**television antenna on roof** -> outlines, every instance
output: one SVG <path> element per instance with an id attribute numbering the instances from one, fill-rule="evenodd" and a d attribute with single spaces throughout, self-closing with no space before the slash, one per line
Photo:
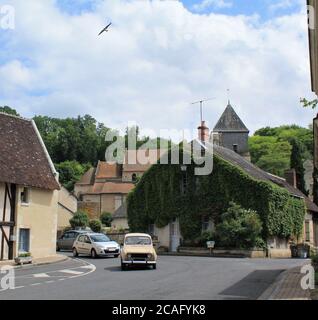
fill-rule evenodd
<path id="1" fill-rule="evenodd" d="M 203 103 L 209 101 L 213 100 L 216 98 L 214 97 L 212 98 L 211 98 L 203 100 L 198 101 L 191 103 L 192 105 L 196 104 L 200 104 L 200 116 L 201 122 L 202 124 L 203 118 Z"/>

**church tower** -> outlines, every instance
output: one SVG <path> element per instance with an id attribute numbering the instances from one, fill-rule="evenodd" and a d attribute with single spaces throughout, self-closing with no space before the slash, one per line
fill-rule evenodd
<path id="1" fill-rule="evenodd" d="M 212 134 L 214 143 L 224 147 L 232 150 L 244 157 L 249 157 L 248 139 L 249 131 L 245 125 L 236 113 L 229 101 L 228 105 L 214 128 Z"/>

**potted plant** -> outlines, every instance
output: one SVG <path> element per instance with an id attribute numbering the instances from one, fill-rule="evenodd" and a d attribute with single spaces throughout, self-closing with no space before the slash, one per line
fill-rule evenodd
<path id="1" fill-rule="evenodd" d="M 31 253 L 27 252 L 19 252 L 18 258 L 17 256 L 15 259 L 15 263 L 19 265 L 28 264 L 32 263 L 32 258 Z"/>

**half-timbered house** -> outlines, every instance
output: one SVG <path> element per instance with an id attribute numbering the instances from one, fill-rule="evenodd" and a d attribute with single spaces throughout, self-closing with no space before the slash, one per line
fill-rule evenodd
<path id="1" fill-rule="evenodd" d="M 55 254 L 56 242 L 58 196 L 59 185 L 57 173 L 35 124 L 34 121 L 18 117 L 0 113 L 0 260 L 11 260 L 21 252 L 30 252 L 34 258 L 50 256 Z"/>

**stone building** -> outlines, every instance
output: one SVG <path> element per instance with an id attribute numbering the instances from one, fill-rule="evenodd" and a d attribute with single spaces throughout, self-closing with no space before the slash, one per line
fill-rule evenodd
<path id="1" fill-rule="evenodd" d="M 64 230 L 65 228 L 70 227 L 70 225 L 69 221 L 77 211 L 77 199 L 74 194 L 70 193 L 67 189 L 62 186 L 59 192 L 58 201 L 58 211 L 57 230 L 58 238 Z"/>
<path id="2" fill-rule="evenodd" d="M 296 240 L 300 242 L 305 242 L 313 246 L 318 246 L 318 235 L 314 218 L 318 213 L 318 208 L 312 201 L 296 188 L 295 173 L 293 179 L 285 179 L 266 172 L 252 164 L 248 159 L 248 130 L 229 104 L 214 129 L 211 135 L 216 134 L 218 139 L 212 139 L 216 143 L 212 146 L 208 135 L 209 129 L 203 120 L 198 129 L 198 138 L 191 142 L 191 147 L 202 150 L 208 147 L 213 149 L 213 156 L 224 161 L 234 168 L 238 169 L 246 175 L 242 180 L 242 184 L 246 183 L 245 179 L 250 179 L 254 181 L 264 182 L 278 187 L 287 191 L 291 198 L 296 198 L 304 201 L 306 208 L 306 214 L 304 218 L 303 231 L 302 238 Z M 179 221 L 180 217 L 176 217 L 170 221 L 167 225 L 158 227 L 154 224 L 148 225 L 148 231 L 159 240 L 159 246 L 164 247 L 171 251 L 177 251 L 181 243 L 185 240 L 182 235 Z M 275 236 L 266 239 L 269 257 L 291 257 L 291 252 L 289 246 L 289 239 Z M 157 192 L 143 194 L 144 190 L 143 178 L 138 186 L 138 194 L 142 194 L 146 198 L 142 201 L 150 202 L 153 201 L 160 203 L 160 197 Z M 202 232 L 208 230 L 213 230 L 214 226 L 214 221 L 209 218 L 202 217 Z M 168 166 L 162 166 L 162 170 L 169 170 Z M 159 179 L 161 173 L 154 178 Z M 257 196 L 251 193 L 250 197 Z M 144 211 L 140 216 L 145 216 Z M 224 188 L 220 184 L 218 188 Z M 231 194 L 225 190 L 225 194 Z M 180 184 L 182 189 L 183 181 Z M 184 170 L 181 165 L 180 170 Z M 134 215 L 133 208 L 131 213 Z M 213 208 L 207 208 L 212 211 Z M 211 177 L 214 176 L 212 171 Z"/>
<path id="3" fill-rule="evenodd" d="M 125 203 L 127 195 L 134 187 L 139 178 L 150 168 L 152 164 L 156 163 L 160 157 L 166 151 L 143 149 L 126 151 L 123 164 L 114 163 L 99 161 L 97 167 L 89 169 L 83 176 L 80 181 L 75 184 L 75 195 L 79 198 L 78 209 L 85 211 L 89 214 L 90 218 L 99 218 L 102 212 L 114 213 L 112 227 L 127 229 L 128 227 L 126 208 Z"/>
<path id="4" fill-rule="evenodd" d="M 244 157 L 249 157 L 249 153 L 248 142 L 249 131 L 243 122 L 237 114 L 229 102 L 225 110 L 218 121 L 213 130 L 211 137 L 213 139 L 214 143 L 223 147 L 230 149 Z"/>

